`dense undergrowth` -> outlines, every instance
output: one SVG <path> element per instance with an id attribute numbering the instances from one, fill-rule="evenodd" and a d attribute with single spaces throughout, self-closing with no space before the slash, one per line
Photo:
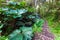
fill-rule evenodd
<path id="1" fill-rule="evenodd" d="M 20 2 L 19 4 L 18 2 L 14 2 L 15 3 L 9 4 L 8 2 L 7 5 L 0 5 L 4 7 L 0 7 L 0 29 L 2 30 L 0 32 L 2 32 L 3 37 L 0 37 L 0 40 L 6 40 L 7 39 L 8 40 L 8 38 L 7 35 L 12 34 L 13 35 L 14 32 L 16 33 L 14 30 L 16 30 L 16 29 L 20 29 L 19 26 L 21 26 L 24 25 L 24 26 L 31 27 L 32 26 L 32 29 L 30 29 L 30 32 L 31 32 L 31 30 L 32 30 L 32 33 L 34 33 L 38 31 L 38 32 L 41 32 L 41 29 L 43 25 L 44 20 L 48 21 L 48 25 L 49 25 L 49 27 L 51 30 L 49 30 L 57 36 L 55 40 L 60 40 L 59 36 L 60 37 L 59 33 L 60 34 L 60 1 L 50 2 L 49 3 L 46 2 L 43 4 L 39 6 L 38 13 L 40 13 L 40 17 L 39 16 L 37 16 L 35 14 L 34 12 L 35 12 L 35 8 L 25 2 Z M 29 19 L 29 21 L 32 21 L 33 23 L 32 24 L 32 25 L 28 23 L 28 24 L 25 25 L 24 23 L 21 22 L 21 23 L 18 23 L 20 21 L 16 22 L 16 17 L 19 20 L 20 20 L 19 17 L 21 17 L 22 21 L 25 16 L 30 17 L 28 18 Z M 21 28 L 21 30 L 19 31 L 19 30 L 17 30 L 18 31 L 20 32 L 22 30 L 24 31 L 25 30 L 28 31 L 28 27 L 27 30 L 25 28 Z M 27 36 L 25 34 L 22 34 L 20 35 L 22 39 L 21 40 L 23 40 L 23 35 L 25 35 L 25 37 Z M 3 25 L 5 26 L 6 25 L 6 23 L 8 24 L 9 23 L 8 27 L 5 27 L 3 28 Z M 15 25 L 15 26 L 13 25 L 14 22 L 18 23 L 17 25 Z M 29 18 L 32 18 L 33 19 L 33 21 L 29 19 Z M 25 24 L 27 19 L 25 20 L 25 19 L 24 20 Z M 3 30 L 5 28 L 5 29 L 8 29 L 5 31 Z M 42 17 L 43 19 L 39 18 Z M 14 31 L 13 33 L 10 32 Z M 10 21 L 7 23 L 7 21 Z M 17 28 L 16 26 L 18 26 Z M 6 37 L 4 37 L 5 35 Z M 18 12 L 18 15 L 17 12 Z M 21 24 L 21 25 L 18 24 Z M 12 28 L 9 28 L 12 27 Z M 12 5 L 12 4 L 14 4 Z M 22 13 L 21 12 L 22 11 Z M 1 12 L 3 12 L 1 13 Z M 23 14 L 21 15 L 21 14 Z M 36 19 L 38 19 L 36 20 Z M 45 19 L 43 20 L 43 19 Z M 11 22 L 13 22 L 11 23 Z M 19 13 L 20 13 L 20 14 Z M 1 15 L 2 14 L 2 15 Z M 36 16 L 36 17 L 35 16 Z M 18 18 L 17 17 L 18 17 Z M 34 18 L 35 17 L 35 18 Z M 36 18 L 36 19 L 35 18 Z M 34 22 L 33 22 L 34 21 Z M 29 24 L 29 25 L 28 25 Z M 14 26 L 14 27 L 13 27 Z M 23 29 L 24 29 L 24 30 Z M 3 31 L 3 32 L 2 32 Z M 58 34 L 58 35 L 57 34 Z"/>
<path id="2" fill-rule="evenodd" d="M 50 3 L 46 2 L 42 5 L 40 5 L 40 10 L 39 8 L 40 12 L 39 10 L 41 17 L 42 15 L 42 18 L 48 21 L 49 28 L 52 29 L 50 31 L 54 34 L 56 38 L 54 39 L 56 40 L 60 40 L 59 36 L 60 37 L 59 33 L 60 35 L 60 1 L 55 0 L 55 3 L 54 1 L 52 2 L 48 2 Z"/>
<path id="3" fill-rule="evenodd" d="M 40 18 L 39 14 L 37 15 L 33 12 L 35 11 L 34 7 L 30 6 L 32 5 L 27 5 L 27 3 L 25 2 L 8 2 L 8 4 L 7 2 L 5 6 L 1 6 L 0 9 L 0 29 L 1 33 L 0 31 L 1 35 L 0 40 L 31 40 L 35 32 L 40 32 L 44 22 L 44 20 Z"/>
<path id="4" fill-rule="evenodd" d="M 40 15 L 45 19 L 48 21 L 49 26 L 53 28 L 58 32 L 59 29 L 60 31 L 59 27 L 60 29 L 60 24 L 59 26 L 60 22 L 60 1 L 54 1 L 56 2 L 52 1 L 54 2 L 50 2 L 48 3 L 46 2 L 42 5 L 40 5 Z M 54 30 L 53 29 L 53 31 L 54 31 Z"/>

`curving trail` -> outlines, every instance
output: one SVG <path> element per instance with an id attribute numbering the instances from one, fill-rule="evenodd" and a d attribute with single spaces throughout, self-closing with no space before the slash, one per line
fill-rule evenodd
<path id="1" fill-rule="evenodd" d="M 36 32 L 33 39 L 31 40 L 54 40 L 54 36 L 49 30 L 49 28 L 46 20 L 43 26 L 42 30 L 43 31 L 39 33 L 37 32 Z"/>

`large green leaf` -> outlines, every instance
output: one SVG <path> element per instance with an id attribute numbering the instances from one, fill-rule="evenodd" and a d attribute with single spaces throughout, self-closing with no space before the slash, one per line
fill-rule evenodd
<path id="1" fill-rule="evenodd" d="M 32 32 L 32 27 L 20 27 L 20 29 L 19 30 L 15 30 L 12 34 L 9 35 L 9 39 L 12 40 L 31 40 L 33 35 Z M 20 32 L 21 30 L 22 32 L 23 33 Z"/>
<path id="2" fill-rule="evenodd" d="M 21 31 L 17 29 L 18 30 L 14 30 L 13 33 L 12 32 L 9 36 L 9 40 L 23 40 L 23 35 L 20 33 Z"/>
<path id="3" fill-rule="evenodd" d="M 24 40 L 31 40 L 33 35 L 32 28 L 33 27 L 21 27 L 20 30 L 22 30 L 22 33 L 24 37 Z"/>

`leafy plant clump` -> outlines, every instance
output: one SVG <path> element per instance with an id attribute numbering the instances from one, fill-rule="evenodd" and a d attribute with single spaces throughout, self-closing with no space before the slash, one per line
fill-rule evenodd
<path id="1" fill-rule="evenodd" d="M 53 28 L 53 30 L 52 31 L 55 33 L 60 33 L 60 31 L 59 31 L 60 29 L 57 28 L 60 28 L 60 25 L 59 24 L 60 24 L 60 5 L 59 4 L 60 4 L 60 0 L 57 1 L 57 0 L 48 3 L 46 2 L 43 5 L 40 5 L 40 14 L 42 17 L 48 21 L 48 24 L 49 24 L 50 28 Z M 54 32 L 56 30 L 57 32 Z M 59 31 L 59 32 L 58 32 Z"/>
<path id="2" fill-rule="evenodd" d="M 8 36 L 9 40 L 31 40 L 33 36 L 33 30 L 35 30 L 33 29 L 34 27 L 33 26 L 36 23 L 36 26 L 38 24 L 38 27 L 40 27 L 39 25 L 41 25 L 42 27 L 43 21 L 42 22 L 38 20 L 40 20 L 40 17 L 37 15 L 34 12 L 35 9 L 33 7 L 28 5 L 25 2 L 21 2 L 19 3 L 19 2 L 9 2 L 9 3 L 7 3 L 7 5 L 0 8 L 0 30 L 1 30 L 1 35 L 3 35 L 3 36 Z M 37 20 L 37 19 L 39 19 Z M 38 21 L 38 22 L 37 22 Z"/>

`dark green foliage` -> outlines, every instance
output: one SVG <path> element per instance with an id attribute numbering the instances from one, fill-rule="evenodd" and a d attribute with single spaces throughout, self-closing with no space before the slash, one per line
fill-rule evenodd
<path id="1" fill-rule="evenodd" d="M 0 8 L 0 21 L 1 21 L 0 30 L 2 30 L 2 33 L 1 34 L 5 36 L 8 36 L 9 37 L 9 40 L 31 40 L 33 35 L 33 29 L 32 28 L 35 28 L 33 26 L 35 22 L 36 25 L 38 25 L 38 27 L 36 26 L 38 28 L 38 27 L 42 27 L 43 21 L 41 23 L 40 16 L 39 15 L 37 15 L 34 13 L 34 10 L 35 10 L 32 6 L 26 4 L 26 2 L 21 2 L 19 3 L 19 2 L 9 2 L 9 3 L 7 3 L 7 5 L 5 7 L 2 7 Z M 36 19 L 39 19 L 39 20 Z M 39 20 L 40 20 L 40 21 Z M 38 21 L 38 22 L 37 22 Z M 37 30 L 36 31 L 37 31 Z"/>
<path id="2" fill-rule="evenodd" d="M 14 32 L 10 34 L 9 37 L 10 40 L 31 40 L 33 35 L 32 32 L 33 34 L 32 30 L 32 27 L 20 27 L 20 28 L 13 31 Z M 21 31 L 22 31 L 22 32 L 21 33 Z"/>
<path id="3" fill-rule="evenodd" d="M 44 25 L 44 20 L 42 19 L 36 19 L 36 21 L 33 26 L 33 30 L 34 34 L 36 32 L 41 32 L 42 31 L 43 23 Z"/>

